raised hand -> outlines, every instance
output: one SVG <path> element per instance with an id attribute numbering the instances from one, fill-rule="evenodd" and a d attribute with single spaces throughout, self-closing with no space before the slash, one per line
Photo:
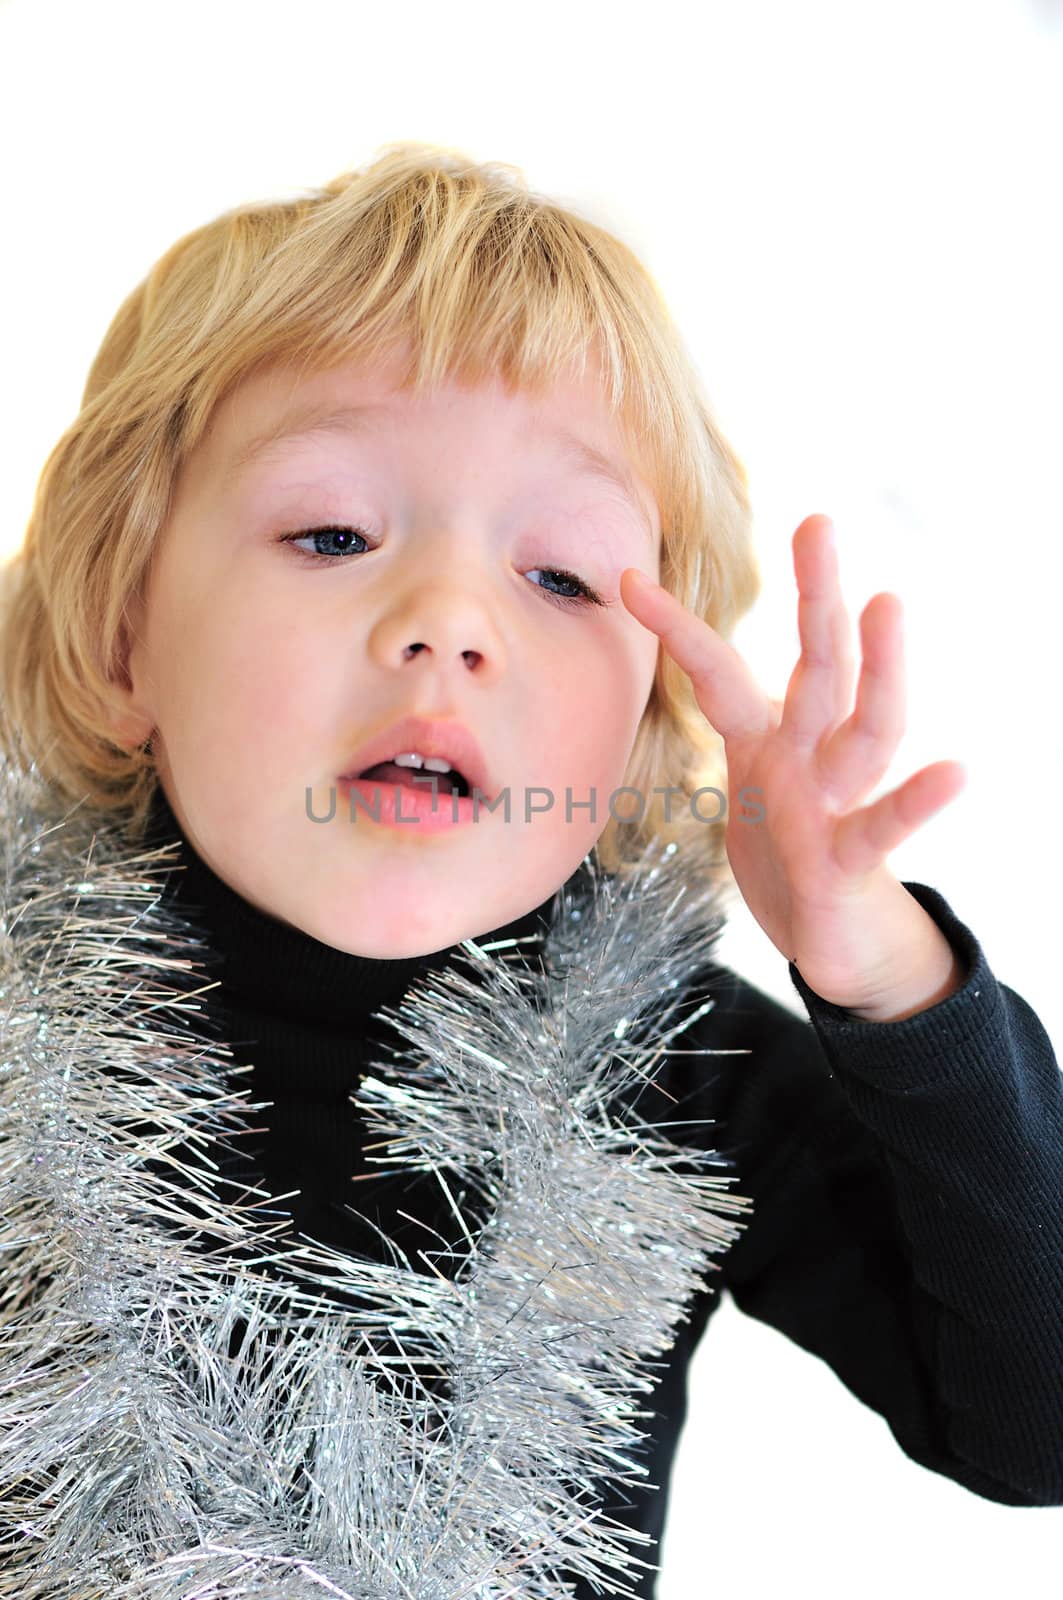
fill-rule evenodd
<path id="1" fill-rule="evenodd" d="M 958 794 L 967 781 L 964 767 L 956 761 L 936 761 L 869 805 L 860 803 L 885 775 L 905 729 L 905 701 L 901 601 L 888 591 L 874 595 L 859 617 L 862 661 L 854 708 L 851 624 L 841 593 L 833 527 L 828 517 L 812 515 L 800 524 L 792 541 L 801 650 L 782 702 L 769 699 L 738 652 L 709 625 L 634 567 L 621 574 L 621 598 L 632 615 L 653 633 L 690 678 L 699 708 L 724 740 L 728 772 L 727 854 L 739 890 L 760 926 L 818 995 L 871 1020 L 895 1021 L 935 1003 L 959 986 L 963 975 L 945 935 L 886 865 L 888 854 Z M 751 820 L 738 795 L 757 790 L 760 820 Z"/>

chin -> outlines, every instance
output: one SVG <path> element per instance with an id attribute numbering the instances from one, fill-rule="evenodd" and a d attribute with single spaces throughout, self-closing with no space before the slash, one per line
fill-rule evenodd
<path id="1" fill-rule="evenodd" d="M 423 957 L 460 942 L 462 934 L 430 925 L 413 922 L 397 910 L 382 919 L 378 908 L 358 912 L 352 917 L 349 907 L 344 914 L 316 921 L 309 929 L 313 937 L 347 953 L 374 960 L 404 960 Z"/>

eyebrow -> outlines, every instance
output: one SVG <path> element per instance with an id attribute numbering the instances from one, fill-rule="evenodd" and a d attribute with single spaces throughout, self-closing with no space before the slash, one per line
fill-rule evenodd
<path id="1" fill-rule="evenodd" d="M 351 436 L 367 430 L 385 420 L 392 408 L 383 404 L 359 404 L 331 405 L 319 402 L 289 411 L 270 427 L 243 444 L 230 459 L 226 475 L 230 483 L 256 462 L 284 452 L 289 446 L 313 438 L 340 435 Z M 624 464 L 613 459 L 559 424 L 532 424 L 531 432 L 554 443 L 563 459 L 576 465 L 582 476 L 596 479 L 620 490 L 635 511 L 647 537 L 652 542 L 652 528 L 631 473 Z"/>

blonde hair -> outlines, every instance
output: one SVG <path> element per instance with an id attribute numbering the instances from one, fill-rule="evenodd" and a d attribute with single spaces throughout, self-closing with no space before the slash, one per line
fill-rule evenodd
<path id="1" fill-rule="evenodd" d="M 521 170 L 432 145 L 406 142 L 382 147 L 377 159 L 299 198 L 237 206 L 175 242 L 121 305 L 91 366 L 78 415 L 43 465 L 23 545 L 7 566 L 0 642 L 0 736 L 9 753 L 73 799 L 125 814 L 131 836 L 140 837 L 157 779 L 149 744 L 125 751 L 115 741 L 116 683 L 126 683 L 129 600 L 142 594 L 181 465 L 203 436 L 220 401 L 257 368 L 281 360 L 320 369 L 345 360 L 372 361 L 413 348 L 403 387 L 419 390 L 450 378 L 473 384 L 494 377 L 533 395 L 596 358 L 610 409 L 656 497 L 662 526 L 661 583 L 726 638 L 759 591 L 745 469 L 713 420 L 698 374 L 654 280 L 629 247 L 603 228 L 528 188 Z M 607 822 L 597 848 L 606 870 L 620 871 L 656 835 L 693 853 L 722 886 L 732 885 L 723 844 L 725 822 L 693 815 L 689 800 L 699 787 L 726 788 L 722 743 L 698 709 L 689 680 L 662 648 L 625 780 L 644 803 L 641 819 Z M 683 791 L 667 821 L 664 796 L 651 791 L 668 783 Z"/>

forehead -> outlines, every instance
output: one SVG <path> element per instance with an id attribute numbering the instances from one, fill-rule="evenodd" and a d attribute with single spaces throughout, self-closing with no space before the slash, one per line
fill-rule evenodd
<path id="1" fill-rule="evenodd" d="M 553 419 L 580 423 L 594 444 L 623 446 L 623 428 L 612 418 L 596 366 L 589 363 L 585 375 L 557 378 L 537 392 L 508 389 L 500 375 L 491 375 L 473 383 L 454 377 L 419 393 L 406 383 L 408 356 L 400 354 L 375 362 L 350 361 L 308 371 L 281 362 L 262 367 L 238 384 L 217 408 L 210 431 L 239 452 L 263 434 L 277 430 L 277 436 L 311 416 L 350 406 L 354 410 L 363 406 L 397 422 L 441 422 L 451 415 L 478 419 L 502 417 L 516 427 Z"/>
<path id="2" fill-rule="evenodd" d="M 494 445 L 509 443 L 523 453 L 539 452 L 581 474 L 619 490 L 636 507 L 652 539 L 658 524 L 656 501 L 639 459 L 633 459 L 622 426 L 612 417 L 598 372 L 590 363 L 585 375 L 557 380 L 539 392 L 509 390 L 498 375 L 473 384 L 454 379 L 419 393 L 401 385 L 405 368 L 395 359 L 385 364 L 346 363 L 307 373 L 279 364 L 261 370 L 241 382 L 218 407 L 209 429 L 209 451 L 215 471 L 231 485 L 257 466 L 280 461 L 313 440 L 394 437 L 408 430 L 467 429 L 488 432 Z"/>

